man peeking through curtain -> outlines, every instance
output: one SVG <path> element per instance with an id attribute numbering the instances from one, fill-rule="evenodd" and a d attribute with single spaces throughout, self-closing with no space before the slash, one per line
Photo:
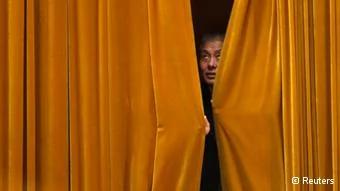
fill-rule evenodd
<path id="1" fill-rule="evenodd" d="M 220 58 L 224 37 L 224 34 L 218 33 L 214 33 L 210 34 L 205 34 L 201 40 L 199 51 L 199 65 L 201 77 L 202 85 L 202 92 L 205 115 L 210 123 L 210 131 L 206 137 L 205 142 L 204 154 L 202 171 L 201 180 L 201 191 L 217 191 L 221 190 L 220 175 L 218 154 L 214 126 L 214 122 L 213 118 L 211 102 L 212 90 L 214 83 L 218 65 Z"/>

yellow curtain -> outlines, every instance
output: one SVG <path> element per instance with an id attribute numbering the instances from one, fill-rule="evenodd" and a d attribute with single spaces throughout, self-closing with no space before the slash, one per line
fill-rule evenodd
<path id="1" fill-rule="evenodd" d="M 196 64 L 192 26 L 190 24 L 190 8 L 189 1 L 175 1 L 161 2 L 153 0 L 147 1 L 83 1 L 71 0 L 69 8 L 69 26 L 70 34 L 69 38 L 70 96 L 70 162 L 71 190 L 197 190 L 199 183 L 202 148 L 204 138 L 203 117 Z"/>
<path id="2" fill-rule="evenodd" d="M 199 190 L 204 134 L 203 112 L 199 87 L 190 8 L 190 1 L 130 0 L 53 0 L 49 1 L 37 0 L 26 1 L 4 0 L 0 2 L 0 126 L 0 190 L 8 191 L 25 190 L 71 190 L 76 191 L 109 190 L 120 191 L 133 190 L 176 191 Z M 335 0 L 260 0 L 235 0 L 213 96 L 213 104 L 216 121 L 223 190 L 339 190 L 340 142 L 340 63 L 340 4 Z M 292 184 L 292 177 L 304 178 L 335 178 L 333 185 L 322 185 Z"/>
<path id="3" fill-rule="evenodd" d="M 230 190 L 339 190 L 339 138 L 340 82 L 339 39 L 340 5 L 334 0 L 329 1 L 307 0 L 302 1 L 272 0 L 235 0 L 224 45 L 223 55 L 213 94 L 213 104 L 216 120 L 223 189 Z M 334 179 L 334 184 L 324 185 L 306 184 L 302 181 L 304 177 L 313 178 Z M 299 177 L 299 184 L 293 184 L 293 177 Z"/>
<path id="4" fill-rule="evenodd" d="M 213 104 L 217 128 L 218 147 L 221 164 L 221 177 L 223 190 L 284 190 L 284 164 L 282 134 L 281 105 L 281 72 L 279 58 L 279 47 L 276 8 L 276 2 L 272 0 L 265 0 L 260 2 L 249 0 L 234 1 L 233 8 L 224 45 L 223 55 L 218 72 L 213 94 Z"/>
<path id="5" fill-rule="evenodd" d="M 339 148 L 340 144 L 339 139 L 339 130 L 340 125 L 339 121 L 340 101 L 340 75 L 339 44 L 340 32 L 339 28 L 340 20 L 340 5 L 333 0 L 327 1 L 308 1 L 306 0 L 299 3 L 294 1 L 288 2 L 280 1 L 278 11 L 280 22 L 279 26 L 280 30 L 281 57 L 283 86 L 283 120 L 285 148 L 286 174 L 286 189 L 291 190 L 339 190 Z M 309 185 L 303 184 L 291 185 L 291 177 L 299 177 L 301 182 L 304 177 L 330 179 L 334 179 L 334 184 L 330 185 Z"/>
<path id="6" fill-rule="evenodd" d="M 20 190 L 23 185 L 23 178 L 24 174 L 23 167 L 24 157 L 23 153 L 24 151 L 22 146 L 24 141 L 24 126 L 26 118 L 24 115 L 24 72 L 25 36 L 23 32 L 25 27 L 24 23 L 25 9 L 23 3 L 18 1 L 1 1 L 0 4 L 0 60 L 0 139 L 0 190 Z"/>
<path id="7" fill-rule="evenodd" d="M 67 0 L 49 1 L 37 0 L 27 1 L 7 0 L 1 2 L 1 36 L 1 118 L 0 190 L 89 190 L 153 190 L 157 191 L 190 190 L 198 190 L 203 152 L 204 130 L 204 122 L 195 53 L 195 49 L 189 1 L 172 1 L 162 2 L 154 0 L 134 1 L 107 0 L 89 1 Z"/>

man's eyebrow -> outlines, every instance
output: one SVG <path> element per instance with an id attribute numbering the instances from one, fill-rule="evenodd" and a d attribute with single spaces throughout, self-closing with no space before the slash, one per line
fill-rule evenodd
<path id="1" fill-rule="evenodd" d="M 215 51 L 214 54 L 220 54 L 222 50 L 223 49 L 219 49 Z"/>
<path id="2" fill-rule="evenodd" d="M 201 53 L 209 54 L 210 53 L 206 50 L 205 49 L 201 50 Z"/>

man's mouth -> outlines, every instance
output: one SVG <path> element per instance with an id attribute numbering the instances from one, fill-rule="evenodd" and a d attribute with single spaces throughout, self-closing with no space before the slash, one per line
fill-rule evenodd
<path id="1" fill-rule="evenodd" d="M 216 75 L 216 73 L 211 72 L 207 72 L 206 75 L 208 79 L 214 79 Z"/>

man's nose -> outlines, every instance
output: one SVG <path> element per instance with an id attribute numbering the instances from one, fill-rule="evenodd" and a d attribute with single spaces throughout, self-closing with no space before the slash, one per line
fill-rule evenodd
<path id="1" fill-rule="evenodd" d="M 216 68 L 217 66 L 217 59 L 215 57 L 211 57 L 210 62 L 209 60 L 208 67 L 211 68 Z"/>

